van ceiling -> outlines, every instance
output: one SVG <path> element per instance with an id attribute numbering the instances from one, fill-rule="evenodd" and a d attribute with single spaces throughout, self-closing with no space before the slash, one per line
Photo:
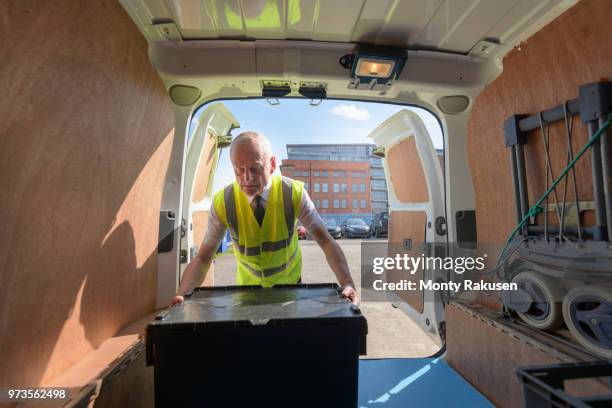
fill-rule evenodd
<path id="1" fill-rule="evenodd" d="M 130 10 L 143 25 L 175 25 L 181 40 L 257 39 L 298 40 L 362 43 L 397 46 L 411 49 L 435 50 L 467 55 L 481 40 L 505 44 L 530 25 L 533 19 L 541 16 L 560 4 L 565 8 L 576 1 L 560 0 L 138 0 L 129 2 Z"/>

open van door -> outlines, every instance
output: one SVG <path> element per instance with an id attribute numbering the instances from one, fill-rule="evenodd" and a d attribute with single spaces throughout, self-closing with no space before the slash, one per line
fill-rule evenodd
<path id="1" fill-rule="evenodd" d="M 405 254 L 412 257 L 426 256 L 444 256 L 438 250 L 445 250 L 447 239 L 444 205 L 444 184 L 441 157 L 437 154 L 426 126 L 417 113 L 406 109 L 395 114 L 380 125 L 369 134 L 377 146 L 376 154 L 384 157 L 383 161 L 388 190 L 389 211 L 390 217 L 387 250 L 388 257 Z M 387 271 L 387 281 L 396 282 L 404 279 L 415 282 L 417 290 L 407 290 L 387 292 L 389 300 L 397 307 L 403 311 L 441 347 L 444 343 L 445 324 L 444 319 L 444 306 L 437 293 L 429 290 L 419 290 L 419 281 L 446 281 L 445 276 L 440 272 L 420 268 L 412 275 L 403 270 Z"/>
<path id="2" fill-rule="evenodd" d="M 202 112 L 197 123 L 192 131 L 187 147 L 185 165 L 182 211 L 180 249 L 180 278 L 188 263 L 194 258 L 207 228 L 208 212 L 212 204 L 213 186 L 214 177 L 220 155 L 221 149 L 229 146 L 231 140 L 230 131 L 241 126 L 223 103 L 215 103 Z M 205 282 L 212 284 L 213 274 L 209 274 Z"/>

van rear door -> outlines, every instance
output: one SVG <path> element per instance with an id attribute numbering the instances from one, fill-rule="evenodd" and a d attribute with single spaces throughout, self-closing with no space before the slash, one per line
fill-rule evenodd
<path id="1" fill-rule="evenodd" d="M 369 134 L 380 151 L 384 152 L 383 162 L 388 189 L 389 213 L 389 226 L 387 250 L 387 256 L 391 257 L 407 255 L 413 257 L 442 255 L 439 250 L 445 251 L 446 240 L 444 202 L 444 185 L 442 173 L 442 156 L 438 155 L 423 120 L 414 111 L 403 109 L 388 119 Z M 418 290 L 403 290 L 387 292 L 388 298 L 392 303 L 403 311 L 439 345 L 443 345 L 444 329 L 444 305 L 439 300 L 439 295 L 430 290 L 419 290 L 420 282 L 444 280 L 444 276 L 437 276 L 438 272 L 418 267 L 412 275 L 405 270 L 387 271 L 387 280 L 394 282 L 404 279 L 415 282 Z"/>
<path id="2" fill-rule="evenodd" d="M 196 254 L 206 231 L 208 212 L 212 203 L 212 191 L 214 177 L 221 150 L 229 144 L 231 130 L 240 127 L 239 123 L 223 103 L 215 103 L 200 114 L 195 127 L 191 130 L 186 153 L 182 209 L 180 251 L 180 274 L 181 278 L 186 266 Z M 212 283 L 212 274 L 207 278 L 206 283 Z"/>

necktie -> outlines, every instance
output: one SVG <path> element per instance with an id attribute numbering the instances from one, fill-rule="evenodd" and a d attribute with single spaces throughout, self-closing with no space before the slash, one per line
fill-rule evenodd
<path id="1" fill-rule="evenodd" d="M 257 221 L 260 226 L 262 225 L 263 217 L 264 219 L 265 209 L 262 204 L 263 199 L 260 195 L 256 195 L 255 199 L 256 201 L 256 205 L 254 210 L 254 214 Z"/>

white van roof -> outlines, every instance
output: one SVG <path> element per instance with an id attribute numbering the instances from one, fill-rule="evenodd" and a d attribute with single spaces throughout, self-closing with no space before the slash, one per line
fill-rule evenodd
<path id="1" fill-rule="evenodd" d="M 576 2 L 575 0 L 504 0 L 470 1 L 446 0 L 229 0 L 177 0 L 173 1 L 157 0 L 120 0 L 141 27 L 160 28 L 162 36 L 178 36 L 182 40 L 220 40 L 224 39 L 283 40 L 307 40 L 327 42 L 364 43 L 401 47 L 416 50 L 434 50 L 468 55 L 483 40 L 493 43 L 506 44 L 525 34 L 525 30 L 548 14 L 555 16 Z M 153 28 L 146 37 L 157 35 Z"/>

